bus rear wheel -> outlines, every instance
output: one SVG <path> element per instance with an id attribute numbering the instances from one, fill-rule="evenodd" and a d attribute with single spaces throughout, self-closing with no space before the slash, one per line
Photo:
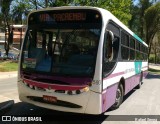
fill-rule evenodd
<path id="1" fill-rule="evenodd" d="M 115 109 L 119 108 L 120 104 L 121 105 L 123 101 L 124 91 L 123 86 L 124 85 L 120 84 L 117 89 L 116 96 L 116 100 L 114 104 L 111 109 Z"/>

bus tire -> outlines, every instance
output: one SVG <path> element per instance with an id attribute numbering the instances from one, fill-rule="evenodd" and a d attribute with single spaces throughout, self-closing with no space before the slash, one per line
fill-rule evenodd
<path id="1" fill-rule="evenodd" d="M 143 73 L 141 71 L 140 81 L 139 79 L 139 84 L 137 85 L 137 89 L 140 89 L 142 85 L 143 81 L 142 83 L 143 79 Z"/>
<path id="2" fill-rule="evenodd" d="M 124 91 L 122 83 L 121 85 L 120 83 L 117 89 L 116 95 L 116 99 L 114 104 L 111 108 L 111 109 L 115 109 L 119 108 L 120 104 L 121 105 L 123 101 Z"/>

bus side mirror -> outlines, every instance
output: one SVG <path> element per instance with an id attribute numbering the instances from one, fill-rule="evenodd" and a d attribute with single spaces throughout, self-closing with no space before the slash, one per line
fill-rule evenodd
<path id="1" fill-rule="evenodd" d="M 110 42 L 113 44 L 114 39 L 114 35 L 112 31 L 107 31 L 109 36 L 111 40 Z"/>
<path id="2" fill-rule="evenodd" d="M 112 61 L 113 59 L 113 53 L 114 55 L 113 50 L 113 45 L 114 39 L 114 35 L 112 31 L 107 30 L 106 33 L 107 39 L 106 37 L 107 43 L 107 50 L 106 54 L 107 52 L 107 57 L 108 61 Z"/>

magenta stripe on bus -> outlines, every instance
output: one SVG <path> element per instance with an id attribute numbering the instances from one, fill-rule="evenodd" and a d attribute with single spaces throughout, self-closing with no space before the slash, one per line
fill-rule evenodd
<path id="1" fill-rule="evenodd" d="M 108 77 L 104 78 L 105 79 L 103 80 L 108 79 L 118 76 L 125 74 L 124 70 L 123 72 L 119 72 L 112 74 L 111 73 Z M 144 66 L 146 67 L 141 67 L 143 68 L 147 68 L 149 66 Z"/>
<path id="2" fill-rule="evenodd" d="M 72 86 L 62 85 L 48 84 L 41 82 L 34 81 L 26 79 L 23 79 L 24 82 L 30 85 L 42 88 L 48 89 L 52 88 L 50 89 L 57 90 L 79 90 L 84 88 L 88 86 L 87 85 L 79 86 Z"/>
<path id="3" fill-rule="evenodd" d="M 125 74 L 124 70 L 123 72 L 120 72 L 112 74 L 105 78 L 104 79 L 104 80 L 107 79 L 111 78 Z"/>

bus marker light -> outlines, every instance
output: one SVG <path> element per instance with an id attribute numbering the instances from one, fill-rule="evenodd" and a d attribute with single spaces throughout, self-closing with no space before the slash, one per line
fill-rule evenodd
<path id="1" fill-rule="evenodd" d="M 82 90 L 86 92 L 90 90 L 88 89 L 90 88 L 86 87 Z"/>
<path id="2" fill-rule="evenodd" d="M 95 17 L 98 18 L 99 18 L 99 15 L 97 13 Z"/>

